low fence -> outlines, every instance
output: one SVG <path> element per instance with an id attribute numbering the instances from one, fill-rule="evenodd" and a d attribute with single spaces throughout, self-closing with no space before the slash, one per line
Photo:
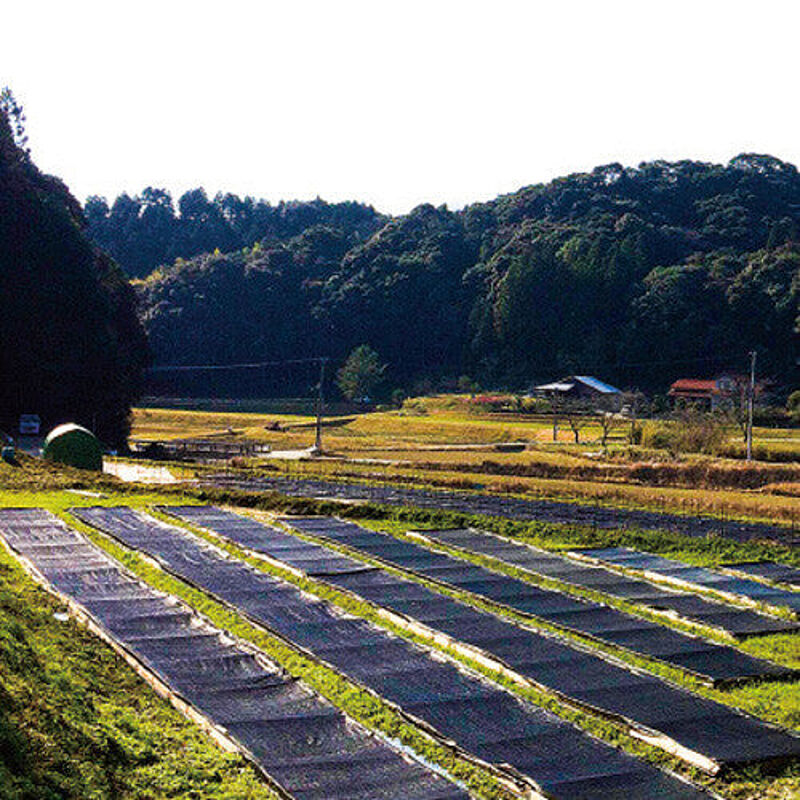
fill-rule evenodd
<path id="1" fill-rule="evenodd" d="M 271 452 L 271 445 L 255 442 L 237 442 L 198 440 L 131 440 L 130 449 L 136 455 L 157 460 L 196 461 L 211 461 L 226 460 L 237 457 L 256 457 L 265 455 Z"/>

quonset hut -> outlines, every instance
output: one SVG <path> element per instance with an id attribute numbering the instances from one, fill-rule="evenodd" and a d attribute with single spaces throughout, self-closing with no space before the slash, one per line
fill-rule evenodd
<path id="1" fill-rule="evenodd" d="M 103 465 L 103 448 L 101 443 L 94 434 L 85 428 L 73 423 L 66 423 L 55 428 L 48 435 L 44 443 L 43 454 L 45 459 L 83 469 L 102 471 Z"/>

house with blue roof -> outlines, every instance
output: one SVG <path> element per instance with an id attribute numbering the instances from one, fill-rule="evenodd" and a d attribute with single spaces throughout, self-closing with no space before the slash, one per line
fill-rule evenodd
<path id="1" fill-rule="evenodd" d="M 622 403 L 622 391 L 592 376 L 578 375 L 572 375 L 551 383 L 537 385 L 532 388 L 534 394 L 588 402 L 603 401 L 601 406 L 618 411 Z"/>
<path id="2" fill-rule="evenodd" d="M 558 440 L 559 418 L 566 418 L 575 436 L 575 442 L 579 444 L 579 432 L 584 420 L 596 414 L 601 415 L 601 421 L 608 421 L 619 418 L 622 410 L 623 395 L 619 389 L 592 376 L 572 375 L 551 383 L 537 385 L 532 388 L 532 394 L 547 398 L 550 403 L 553 414 L 553 442 Z M 604 448 L 609 427 L 603 425 L 603 446 Z"/>

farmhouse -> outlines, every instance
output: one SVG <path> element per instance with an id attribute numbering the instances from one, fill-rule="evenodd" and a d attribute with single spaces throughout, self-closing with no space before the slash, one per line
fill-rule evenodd
<path id="1" fill-rule="evenodd" d="M 713 379 L 682 378 L 673 382 L 667 394 L 674 403 L 687 402 L 712 410 L 730 403 L 744 384 L 745 379 L 729 375 L 723 375 Z"/>

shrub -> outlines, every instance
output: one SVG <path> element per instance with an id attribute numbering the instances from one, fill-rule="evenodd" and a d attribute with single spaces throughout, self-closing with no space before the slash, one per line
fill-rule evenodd
<path id="1" fill-rule="evenodd" d="M 647 422 L 642 427 L 641 444 L 645 447 L 657 450 L 673 450 L 675 446 L 675 433 L 671 425 L 665 422 Z"/>
<path id="2" fill-rule="evenodd" d="M 782 427 L 793 421 L 800 421 L 800 398 L 798 398 L 798 407 L 796 412 L 797 416 L 793 418 L 792 413 L 781 407 L 772 405 L 756 406 L 753 413 L 753 421 L 755 425 L 766 427 Z"/>
<path id="3" fill-rule="evenodd" d="M 631 424 L 628 435 L 628 443 L 631 445 L 641 445 L 643 440 L 643 428 L 642 424 L 638 422 L 635 422 Z"/>
<path id="4" fill-rule="evenodd" d="M 473 395 L 480 390 L 479 384 L 466 374 L 459 377 L 457 384 L 458 389 L 461 393 Z"/>
<path id="5" fill-rule="evenodd" d="M 550 403 L 546 398 L 540 397 L 527 397 L 522 399 L 522 411 L 526 413 L 535 414 L 552 414 L 552 407 Z"/>
<path id="6" fill-rule="evenodd" d="M 723 448 L 726 438 L 724 428 L 719 419 L 709 414 L 689 410 L 682 413 L 677 419 L 666 422 L 648 422 L 643 426 L 641 442 L 645 447 L 666 450 L 673 454 L 682 452 L 716 454 Z"/>
<path id="7" fill-rule="evenodd" d="M 429 414 L 428 409 L 424 399 L 420 398 L 404 400 L 401 410 L 402 414 L 421 416 Z"/>
<path id="8" fill-rule="evenodd" d="M 790 394 L 787 401 L 786 408 L 794 423 L 800 423 L 800 390 L 796 390 Z"/>

